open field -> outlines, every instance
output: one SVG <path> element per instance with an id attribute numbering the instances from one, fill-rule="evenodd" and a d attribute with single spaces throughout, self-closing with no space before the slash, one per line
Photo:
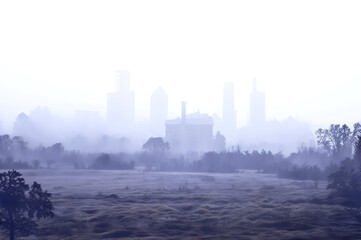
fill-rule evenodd
<path id="1" fill-rule="evenodd" d="M 233 174 L 181 173 L 165 173 L 130 171 L 66 170 L 46 169 L 42 170 L 25 170 L 21 171 L 28 184 L 36 180 L 52 193 L 56 216 L 52 219 L 41 221 L 37 235 L 21 239 L 214 239 L 361 239 L 361 225 L 350 211 L 339 204 L 343 199 L 328 200 L 329 190 L 325 190 L 327 182 L 321 181 L 317 190 L 313 181 L 299 181 L 280 179 L 273 175 L 261 174 L 253 172 L 244 172 Z"/>

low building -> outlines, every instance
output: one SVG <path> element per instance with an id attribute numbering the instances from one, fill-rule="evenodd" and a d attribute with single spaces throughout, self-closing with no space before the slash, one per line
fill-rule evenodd
<path id="1" fill-rule="evenodd" d="M 166 129 L 166 140 L 170 145 L 171 151 L 176 152 L 181 152 L 198 151 L 202 152 L 211 150 L 213 145 L 213 119 L 207 114 L 202 114 L 198 112 L 187 115 L 186 112 L 186 103 L 182 101 L 182 117 L 180 118 L 165 121 Z"/>

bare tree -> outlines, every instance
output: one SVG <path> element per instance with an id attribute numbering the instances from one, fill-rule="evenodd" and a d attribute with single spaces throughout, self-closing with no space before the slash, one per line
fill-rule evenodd
<path id="1" fill-rule="evenodd" d="M 361 133 L 361 123 L 355 123 L 352 130 L 345 124 L 341 126 L 340 124 L 331 124 L 328 129 L 317 129 L 316 134 L 317 140 L 319 145 L 329 153 L 329 155 L 338 160 L 342 160 L 352 155 L 352 150 L 357 138 Z"/>

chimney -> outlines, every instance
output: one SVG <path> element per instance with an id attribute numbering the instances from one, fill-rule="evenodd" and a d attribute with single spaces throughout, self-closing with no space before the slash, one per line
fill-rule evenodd
<path id="1" fill-rule="evenodd" d="M 185 122 L 186 120 L 186 102 L 184 101 L 183 100 L 181 104 L 182 106 L 182 110 L 181 108 L 182 114 L 182 122 Z"/>
<path id="2" fill-rule="evenodd" d="M 257 84 L 256 79 L 253 79 L 253 92 L 257 92 Z"/>

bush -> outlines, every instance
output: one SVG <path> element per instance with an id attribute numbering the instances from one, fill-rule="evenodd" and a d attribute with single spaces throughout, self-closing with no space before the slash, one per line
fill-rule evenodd
<path id="1" fill-rule="evenodd" d="M 321 170 L 318 166 L 313 166 L 305 165 L 299 166 L 294 164 L 290 167 L 286 169 L 280 169 L 278 172 L 278 177 L 283 178 L 287 178 L 299 180 L 318 180 L 323 178 L 323 174 Z"/>
<path id="2" fill-rule="evenodd" d="M 107 170 L 116 170 L 114 169 L 121 170 L 125 170 L 134 169 L 135 163 L 134 161 L 130 160 L 131 161 L 126 161 L 121 158 L 125 156 L 113 155 L 112 155 L 104 153 L 98 156 L 94 161 L 90 168 L 94 169 Z"/>
<path id="3" fill-rule="evenodd" d="M 346 197 L 352 197 L 361 198 L 361 172 L 357 169 L 359 169 L 359 163 L 354 160 L 348 158 L 343 161 L 342 162 L 339 170 L 329 176 L 329 181 L 328 188 L 336 190 L 339 193 Z"/>
<path id="4" fill-rule="evenodd" d="M 355 144 L 355 152 L 353 160 L 348 158 L 341 162 L 340 168 L 335 172 L 329 175 L 329 180 L 328 189 L 334 189 L 336 193 L 337 193 L 344 197 L 348 198 L 355 207 L 361 207 L 361 138 L 359 135 Z"/>
<path id="5" fill-rule="evenodd" d="M 5 159 L 6 160 L 0 159 L 0 169 L 28 169 L 33 168 L 26 162 L 18 161 L 14 161 L 13 158 L 9 157 Z"/>

